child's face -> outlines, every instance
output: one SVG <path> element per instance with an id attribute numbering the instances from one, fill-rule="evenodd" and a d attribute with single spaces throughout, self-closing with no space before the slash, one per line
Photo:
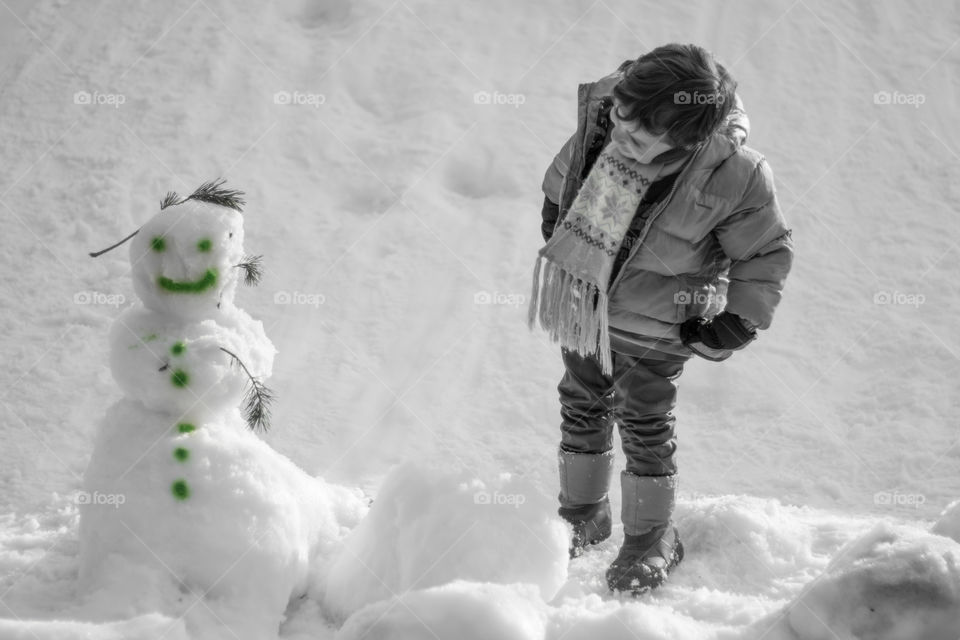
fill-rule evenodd
<path id="1" fill-rule="evenodd" d="M 610 112 L 610 117 L 615 126 L 611 133 L 611 138 L 617 145 L 621 153 L 641 163 L 646 164 L 650 162 L 659 155 L 676 147 L 670 142 L 666 132 L 659 135 L 650 133 L 641 127 L 636 121 L 622 121 L 616 113 L 619 105 L 616 101 Z"/>

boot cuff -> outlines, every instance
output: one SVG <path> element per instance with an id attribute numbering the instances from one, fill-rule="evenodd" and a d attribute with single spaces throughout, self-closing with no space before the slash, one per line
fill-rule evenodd
<path id="1" fill-rule="evenodd" d="M 674 510 L 677 485 L 677 476 L 640 476 L 624 471 L 621 475 L 622 503 L 621 515 L 625 534 L 640 535 L 648 532 L 652 529 L 670 522 Z"/>
<path id="2" fill-rule="evenodd" d="M 569 508 L 598 503 L 608 496 L 614 460 L 613 450 L 602 453 L 579 453 L 566 451 L 561 448 L 558 452 L 560 487 L 560 503 L 562 507 Z"/>

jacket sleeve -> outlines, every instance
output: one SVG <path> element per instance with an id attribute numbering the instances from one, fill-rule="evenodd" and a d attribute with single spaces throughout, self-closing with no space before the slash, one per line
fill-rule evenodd
<path id="1" fill-rule="evenodd" d="M 576 132 L 566 142 L 555 156 L 553 160 L 547 169 L 542 182 L 542 190 L 547 199 L 555 204 L 559 205 L 561 199 L 563 183 L 572 163 L 572 158 L 575 145 Z"/>
<path id="2" fill-rule="evenodd" d="M 787 227 L 776 197 L 772 172 L 765 160 L 761 159 L 755 166 L 741 201 L 732 214 L 715 227 L 714 232 L 724 252 L 731 259 L 726 305 L 726 310 L 743 318 L 758 329 L 767 329 L 770 325 L 788 274 L 791 269 L 794 251 L 791 232 Z"/>
<path id="3" fill-rule="evenodd" d="M 545 242 L 551 239 L 559 217 L 559 205 L 553 202 L 545 195 L 542 210 L 542 218 L 541 231 Z"/>

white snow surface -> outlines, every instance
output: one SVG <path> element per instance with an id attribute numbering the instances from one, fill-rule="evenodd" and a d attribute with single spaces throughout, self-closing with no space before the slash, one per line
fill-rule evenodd
<path id="1" fill-rule="evenodd" d="M 827 0 L 659 3 L 612 0 L 445 2 L 418 0 L 281 0 L 277 2 L 6 0 L 0 7 L 0 270 L 0 382 L 0 503 L 0 638 L 239 638 L 266 619 L 184 589 L 187 566 L 140 573 L 135 563 L 119 561 L 99 593 L 81 582 L 80 495 L 108 407 L 128 403 L 110 372 L 112 323 L 138 305 L 126 247 L 93 259 L 87 256 L 146 224 L 170 189 L 183 195 L 218 175 L 246 193 L 244 250 L 265 257 L 260 287 L 237 287 L 236 300 L 277 347 L 270 384 L 278 395 L 273 429 L 262 442 L 237 436 L 204 445 L 235 457 L 242 479 L 262 481 L 262 514 L 282 520 L 294 503 L 312 500 L 326 517 L 281 526 L 311 536 L 316 553 L 296 577 L 276 636 L 286 639 L 365 638 L 684 639 L 957 638 L 960 466 L 957 261 L 960 132 L 956 127 L 960 10 L 948 0 L 831 3 Z M 623 532 L 568 564 L 549 509 L 557 488 L 559 350 L 525 326 L 525 303 L 539 235 L 540 184 L 545 167 L 576 125 L 576 84 L 604 76 L 624 60 L 669 41 L 698 42 L 715 52 L 735 76 L 753 126 L 748 144 L 768 157 L 798 254 L 772 329 L 725 364 L 691 361 L 679 383 L 680 497 L 676 517 L 688 555 L 664 588 L 636 600 L 608 594 L 602 579 Z M 156 555 L 175 565 L 245 534 L 243 513 L 226 502 L 198 500 L 193 532 Z M 474 503 L 477 488 L 529 498 L 521 507 Z M 169 521 L 142 508 L 130 523 L 161 537 Z M 109 589 L 137 594 L 136 606 L 121 610 Z M 210 480 L 232 478 L 228 467 L 211 467 Z M 296 491 L 271 490 L 296 476 Z"/>

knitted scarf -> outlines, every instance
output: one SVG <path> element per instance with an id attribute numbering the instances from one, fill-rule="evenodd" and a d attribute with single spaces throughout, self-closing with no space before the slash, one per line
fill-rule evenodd
<path id="1" fill-rule="evenodd" d="M 538 316 L 540 325 L 553 341 L 584 356 L 596 355 L 605 374 L 610 375 L 612 371 L 608 324 L 608 303 L 607 288 L 615 258 L 643 195 L 663 168 L 663 164 L 642 164 L 622 154 L 612 141 L 602 150 L 580 189 L 565 218 L 548 242 L 539 252 L 534 270 L 532 295 L 528 312 L 528 324 L 532 330 Z"/>

